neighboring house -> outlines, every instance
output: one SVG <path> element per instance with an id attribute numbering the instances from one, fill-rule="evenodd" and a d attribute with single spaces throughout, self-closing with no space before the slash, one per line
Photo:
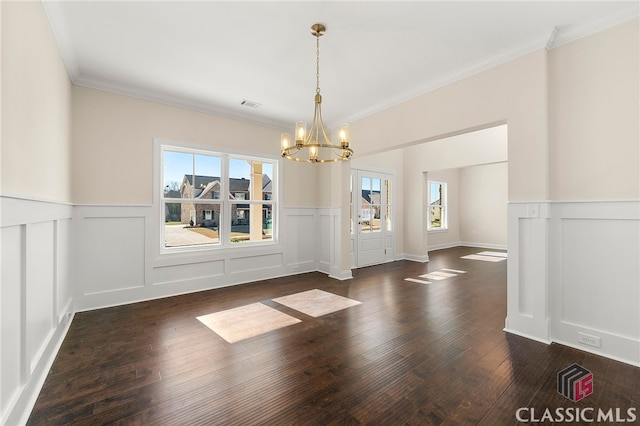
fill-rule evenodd
<path id="1" fill-rule="evenodd" d="M 361 222 L 364 224 L 368 224 L 374 219 L 380 219 L 381 199 L 381 191 L 362 190 L 361 199 Z"/>
<path id="2" fill-rule="evenodd" d="M 180 198 L 185 199 L 208 200 L 221 200 L 221 185 L 219 177 L 195 175 L 185 175 L 180 186 Z M 181 223 L 190 224 L 193 220 L 193 226 L 202 226 L 215 228 L 219 227 L 220 205 L 216 203 L 209 204 L 203 203 L 181 202 Z M 250 180 L 243 178 L 229 178 L 229 200 L 251 200 Z M 249 223 L 249 204 L 234 204 L 232 206 L 232 225 L 245 225 Z M 267 175 L 263 174 L 262 181 L 262 200 L 270 200 L 272 196 L 272 181 Z M 271 205 L 264 205 L 263 210 L 263 221 L 271 217 L 270 210 Z"/>

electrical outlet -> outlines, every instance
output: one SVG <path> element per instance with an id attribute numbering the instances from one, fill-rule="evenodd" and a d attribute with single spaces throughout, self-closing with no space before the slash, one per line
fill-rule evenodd
<path id="1" fill-rule="evenodd" d="M 578 332 L 578 342 L 587 345 L 597 347 L 601 347 L 601 339 L 600 337 Z"/>

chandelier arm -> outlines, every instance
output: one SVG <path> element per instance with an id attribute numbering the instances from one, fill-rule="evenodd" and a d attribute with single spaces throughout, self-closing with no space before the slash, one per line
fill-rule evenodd
<path id="1" fill-rule="evenodd" d="M 321 111 L 319 115 L 320 104 L 316 101 L 313 118 L 309 132 L 305 141 L 305 145 L 312 144 L 319 144 L 318 134 L 319 132 L 318 117 L 320 117 L 320 122 L 322 122 L 321 115 Z"/>
<path id="2" fill-rule="evenodd" d="M 331 141 L 326 132 L 321 113 L 321 111 L 320 110 L 319 118 L 320 128 L 321 128 L 325 143 L 332 147 L 336 146 Z M 320 109 L 320 105 L 318 105 L 318 109 Z"/>

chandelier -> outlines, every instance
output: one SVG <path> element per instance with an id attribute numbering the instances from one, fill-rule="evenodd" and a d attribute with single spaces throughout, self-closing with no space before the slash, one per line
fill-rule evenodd
<path id="1" fill-rule="evenodd" d="M 301 121 L 296 122 L 295 131 L 295 138 L 292 142 L 289 132 L 281 134 L 281 156 L 294 161 L 316 163 L 333 162 L 347 160 L 352 156 L 353 151 L 349 146 L 349 133 L 348 124 L 341 125 L 339 131 L 339 144 L 332 143 L 325 129 L 321 112 L 322 97 L 320 93 L 319 74 L 319 38 L 327 31 L 323 24 L 314 24 L 311 28 L 312 35 L 316 37 L 316 87 L 314 116 L 310 127 L 307 133 L 306 123 Z"/>

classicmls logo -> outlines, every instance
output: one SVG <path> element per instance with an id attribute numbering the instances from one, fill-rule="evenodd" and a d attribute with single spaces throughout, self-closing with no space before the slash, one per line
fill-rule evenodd
<path id="1" fill-rule="evenodd" d="M 578 401 L 593 393 L 593 377 L 592 373 L 583 367 L 575 363 L 557 373 L 557 392 L 576 403 Z"/>
<path id="2" fill-rule="evenodd" d="M 638 417 L 636 413 L 636 407 L 630 407 L 626 409 L 620 407 L 610 408 L 597 408 L 576 404 L 575 406 L 538 409 L 531 407 L 521 407 L 516 410 L 515 415 L 517 422 L 528 423 L 595 423 L 599 424 L 608 423 L 637 423 Z M 593 393 L 593 374 L 582 366 L 575 363 L 557 373 L 557 392 L 574 402 L 581 400 Z"/>

